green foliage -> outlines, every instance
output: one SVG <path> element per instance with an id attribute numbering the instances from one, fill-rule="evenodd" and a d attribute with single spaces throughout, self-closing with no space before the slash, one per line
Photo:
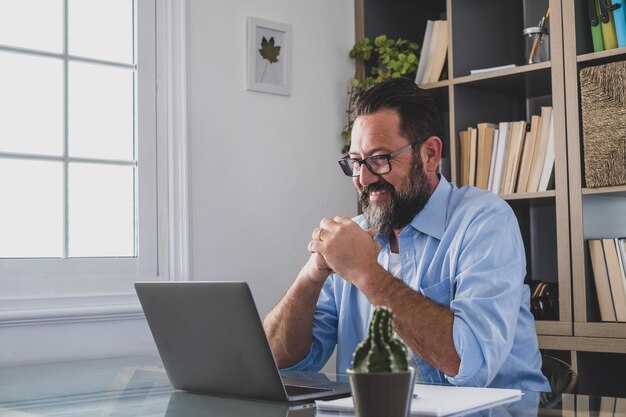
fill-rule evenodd
<path id="1" fill-rule="evenodd" d="M 353 354 L 352 368 L 354 371 L 367 372 L 399 372 L 408 370 L 408 351 L 406 345 L 400 340 L 394 337 L 392 327 L 393 313 L 389 308 L 382 306 L 377 306 L 374 311 L 369 327 L 369 336 L 357 346 Z"/>
<path id="2" fill-rule="evenodd" d="M 274 36 L 270 38 L 269 41 L 264 37 L 262 37 L 261 48 L 259 52 L 263 59 L 267 60 L 271 63 L 275 63 L 278 62 L 278 58 L 280 53 L 281 46 L 275 46 Z"/>
<path id="3" fill-rule="evenodd" d="M 371 72 L 361 80 L 354 77 L 349 80 L 348 95 L 349 95 L 348 122 L 340 134 L 346 142 L 341 152 L 345 153 L 349 150 L 352 125 L 350 115 L 355 98 L 357 94 L 384 80 L 405 76 L 414 78 L 416 73 L 419 60 L 418 55 L 420 49 L 417 43 L 402 39 L 390 39 L 385 35 L 381 35 L 373 39 L 366 37 L 361 41 L 356 43 L 348 55 L 357 61 L 357 67 L 371 66 Z"/>

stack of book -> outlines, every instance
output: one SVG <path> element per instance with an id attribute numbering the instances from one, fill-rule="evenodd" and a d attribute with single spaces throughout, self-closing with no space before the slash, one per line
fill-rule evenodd
<path id="1" fill-rule="evenodd" d="M 527 121 L 500 122 L 497 124 L 485 122 L 460 132 L 460 185 L 471 185 L 491 191 L 497 194 L 507 194 L 546 191 L 553 183 L 554 161 L 554 141 L 552 107 L 546 106 L 541 108 L 541 115 L 532 116 L 529 130 Z"/>
<path id="2" fill-rule="evenodd" d="M 587 0 L 588 13 L 594 51 L 595 52 L 626 46 L 626 2 L 623 0 Z"/>
<path id="3" fill-rule="evenodd" d="M 447 51 L 449 41 L 448 37 L 448 25 L 446 20 L 442 20 L 432 21 L 428 19 L 417 70 L 415 82 L 419 85 L 437 82 L 440 78 L 446 61 Z"/>
<path id="4" fill-rule="evenodd" d="M 616 322 L 614 321 L 626 322 L 626 238 L 605 238 L 601 239 L 594 239 L 588 240 L 590 255 L 601 319 L 603 321 Z"/>

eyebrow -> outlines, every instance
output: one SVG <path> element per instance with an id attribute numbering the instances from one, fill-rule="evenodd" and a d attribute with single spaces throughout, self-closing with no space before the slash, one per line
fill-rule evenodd
<path id="1" fill-rule="evenodd" d="M 391 151 L 389 151 L 379 147 L 380 148 L 374 148 L 372 151 L 371 149 L 369 153 L 366 157 L 370 156 L 374 156 L 376 155 L 371 155 L 377 152 L 382 152 L 382 154 L 389 154 L 393 152 Z M 356 152 L 349 152 L 348 156 L 358 155 L 358 153 Z"/>

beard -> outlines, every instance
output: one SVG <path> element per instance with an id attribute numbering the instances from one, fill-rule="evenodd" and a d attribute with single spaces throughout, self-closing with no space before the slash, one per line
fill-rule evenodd
<path id="1" fill-rule="evenodd" d="M 393 231 L 404 227 L 424 208 L 430 196 L 428 180 L 424 172 L 421 158 L 414 154 L 407 185 L 399 190 L 381 177 L 376 182 L 358 189 L 358 197 L 369 228 L 375 229 L 379 235 L 390 236 Z M 389 198 L 380 202 L 372 202 L 369 198 L 370 192 L 385 191 L 389 192 Z"/>

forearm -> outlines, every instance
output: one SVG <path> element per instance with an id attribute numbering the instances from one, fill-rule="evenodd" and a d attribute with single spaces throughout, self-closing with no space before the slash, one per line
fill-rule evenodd
<path id="1" fill-rule="evenodd" d="M 460 360 L 454 344 L 452 331 L 454 316 L 450 310 L 442 307 L 428 299 L 388 273 L 381 269 L 366 281 L 370 284 L 363 284 L 361 289 L 371 302 L 375 305 L 384 305 L 392 309 L 394 313 L 394 327 L 398 334 L 411 349 L 424 360 L 447 375 L 454 376 L 459 372 Z"/>
<path id="2" fill-rule="evenodd" d="M 302 271 L 282 299 L 267 315 L 263 324 L 273 353 L 279 368 L 285 368 L 293 365 L 305 357 L 309 351 L 312 341 L 312 326 L 317 300 L 325 281 L 311 279 Z"/>

